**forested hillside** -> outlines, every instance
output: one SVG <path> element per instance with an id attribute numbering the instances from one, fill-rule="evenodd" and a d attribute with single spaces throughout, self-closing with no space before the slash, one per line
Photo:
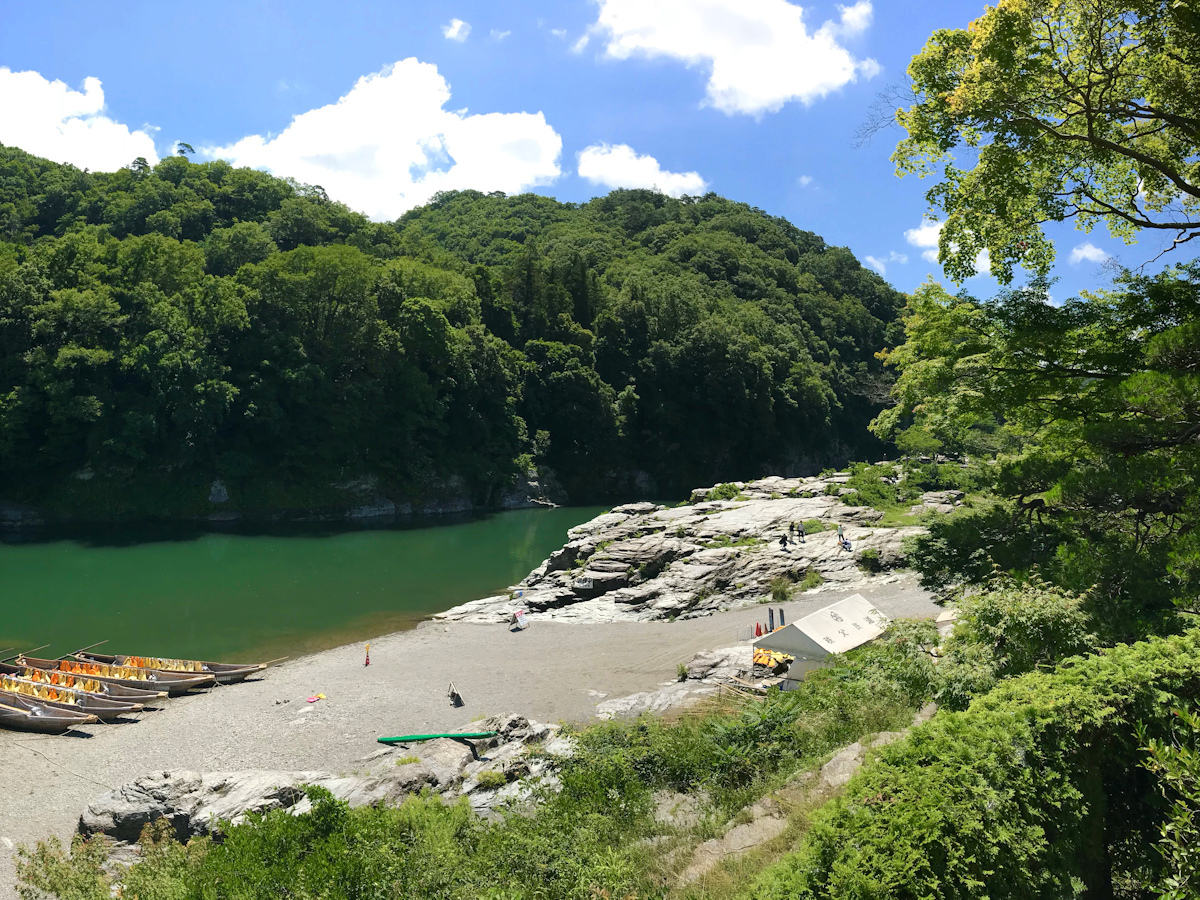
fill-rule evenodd
<path id="1" fill-rule="evenodd" d="M 581 206 L 534 195 L 447 193 L 391 224 L 374 223 L 311 187 L 219 162 L 197 164 L 182 156 L 93 174 L 0 146 L 0 497 L 71 513 L 192 514 L 207 511 L 207 484 L 219 477 L 242 508 L 328 504 L 331 486 L 371 476 L 396 497 L 412 496 L 453 475 L 464 477 L 477 503 L 485 504 L 530 462 L 554 467 L 575 501 L 651 492 L 663 495 L 772 468 L 810 468 L 873 449 L 866 425 L 885 399 L 889 383 L 874 353 L 902 342 L 901 296 L 844 250 L 754 208 L 718 197 L 672 199 L 652 191 L 619 191 Z"/>

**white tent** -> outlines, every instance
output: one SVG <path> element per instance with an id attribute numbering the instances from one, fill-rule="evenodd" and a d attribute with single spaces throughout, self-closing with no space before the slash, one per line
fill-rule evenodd
<path id="1" fill-rule="evenodd" d="M 795 658 L 787 674 L 788 681 L 802 680 L 807 673 L 823 665 L 829 654 L 843 653 L 879 636 L 886 631 L 890 621 L 860 594 L 855 594 L 756 640 L 754 646 L 783 653 Z"/>

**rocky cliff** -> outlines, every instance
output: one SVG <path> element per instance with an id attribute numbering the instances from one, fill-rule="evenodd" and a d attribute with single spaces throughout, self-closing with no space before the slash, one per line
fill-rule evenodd
<path id="1" fill-rule="evenodd" d="M 709 495 L 731 493 L 713 488 L 694 491 L 691 503 L 672 508 L 645 502 L 623 505 L 569 531 L 569 541 L 507 593 L 463 604 L 439 615 L 443 619 L 480 622 L 505 621 L 519 608 L 534 617 L 587 622 L 695 617 L 728 608 L 761 602 L 770 596 L 772 582 L 785 577 L 794 584 L 825 581 L 841 589 L 873 577 L 887 577 L 886 570 L 904 565 L 903 538 L 924 531 L 916 527 L 880 527 L 881 513 L 871 508 L 844 505 L 838 497 L 847 475 L 814 478 L 766 478 L 736 485 L 736 497 L 709 501 Z M 810 523 L 804 542 L 782 546 L 780 540 L 793 524 Z M 853 549 L 844 551 L 836 539 L 836 526 L 842 525 Z"/>

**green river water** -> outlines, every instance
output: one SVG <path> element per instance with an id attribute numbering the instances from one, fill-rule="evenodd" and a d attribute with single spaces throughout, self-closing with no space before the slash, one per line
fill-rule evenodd
<path id="1" fill-rule="evenodd" d="M 129 529 L 115 526 L 66 538 L 0 544 L 0 646 L 24 649 L 50 644 L 39 656 L 64 654 L 97 641 L 108 640 L 98 651 L 237 661 L 249 661 L 298 655 L 412 626 L 422 618 L 463 602 L 499 592 L 520 579 L 566 541 L 566 530 L 601 513 L 601 508 L 575 507 L 504 512 L 452 522 L 424 521 L 419 526 L 342 530 L 306 526 L 272 531 L 201 531 L 166 527 Z"/>

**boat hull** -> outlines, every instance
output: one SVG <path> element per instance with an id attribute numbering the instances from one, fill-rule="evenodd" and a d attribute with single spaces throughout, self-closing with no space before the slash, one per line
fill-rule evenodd
<path id="1" fill-rule="evenodd" d="M 89 695 L 84 692 L 37 684 L 36 682 L 23 682 L 19 679 L 9 679 L 0 684 L 0 704 L 13 705 L 12 698 L 20 698 L 56 709 L 96 716 L 101 722 L 110 723 L 124 716 L 137 714 L 143 710 L 143 704 L 114 701 L 105 698 Z M 29 695 L 20 690 L 23 685 L 43 690 L 52 689 L 60 695 L 58 699 Z M 19 682 L 14 686 L 13 681 Z"/>
<path id="2" fill-rule="evenodd" d="M 201 667 L 200 672 L 211 675 L 217 684 L 233 684 L 244 680 L 249 676 L 265 670 L 268 667 L 264 664 L 238 664 L 188 660 L 184 662 L 193 663 Z M 79 660 L 103 664 L 129 666 L 128 659 L 137 658 L 126 655 L 108 655 L 82 651 L 73 655 Z M 156 668 L 152 671 L 175 675 L 191 675 L 191 671 L 166 668 Z"/>
<path id="3" fill-rule="evenodd" d="M 68 678 L 72 679 L 72 683 L 63 685 L 49 684 L 36 676 L 46 677 L 48 671 L 40 668 L 0 663 L 0 674 L 6 674 L 45 686 L 64 687 L 68 689 L 81 690 L 73 685 L 87 680 L 97 682 L 99 691 L 82 691 L 102 699 L 109 699 L 123 702 L 147 704 L 167 697 L 167 692 L 163 690 L 129 687 L 122 684 L 60 673 Z"/>
<path id="4" fill-rule="evenodd" d="M 18 661 L 30 666 L 48 671 L 62 671 L 103 682 L 108 682 L 144 690 L 153 689 L 166 691 L 171 697 L 186 693 L 195 688 L 211 686 L 215 680 L 208 674 L 183 676 L 173 673 L 161 673 L 155 670 L 144 670 L 146 679 L 126 678 L 96 674 L 89 672 L 72 672 L 68 669 L 61 668 L 65 661 L 38 659 L 22 656 Z M 72 664 L 88 665 L 86 663 L 76 663 L 72 660 Z"/>
<path id="5" fill-rule="evenodd" d="M 9 704 L 6 697 L 0 704 L 0 726 L 16 730 L 48 734 L 61 734 L 80 726 L 97 723 L 98 719 L 94 716 L 57 709 L 41 703 L 28 701 L 18 695 L 9 695 L 15 699 L 15 704 Z"/>

